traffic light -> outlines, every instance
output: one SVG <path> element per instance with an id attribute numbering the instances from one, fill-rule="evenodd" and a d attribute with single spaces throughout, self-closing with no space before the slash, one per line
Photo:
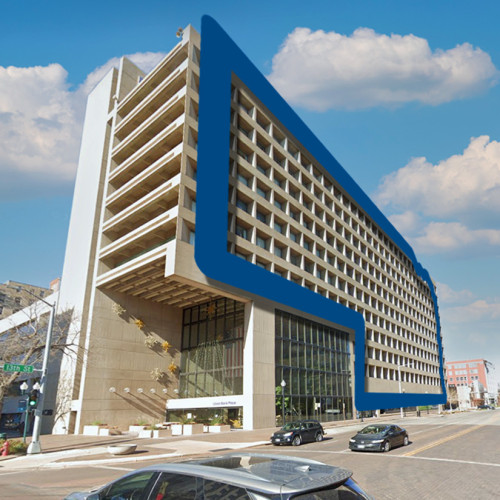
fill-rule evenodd
<path id="1" fill-rule="evenodd" d="M 29 407 L 33 409 L 36 408 L 38 402 L 38 398 L 39 394 L 37 390 L 32 390 L 30 393 L 29 399 L 28 402 Z"/>

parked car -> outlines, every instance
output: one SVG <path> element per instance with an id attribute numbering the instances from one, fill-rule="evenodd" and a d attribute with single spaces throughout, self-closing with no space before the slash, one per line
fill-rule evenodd
<path id="1" fill-rule="evenodd" d="M 315 420 L 300 420 L 285 424 L 280 430 L 275 432 L 271 437 L 271 442 L 275 445 L 282 445 L 289 444 L 297 446 L 305 442 L 322 441 L 325 433 L 323 428 L 319 422 Z"/>
<path id="2" fill-rule="evenodd" d="M 386 452 L 390 451 L 393 447 L 402 445 L 405 446 L 409 444 L 409 437 L 406 430 L 396 425 L 369 425 L 361 430 L 349 440 L 349 448 L 354 451 L 360 450 L 365 451 L 382 451 Z"/>
<path id="3" fill-rule="evenodd" d="M 294 499 L 299 500 L 318 498 L 325 500 L 343 498 L 373 500 L 352 478 L 352 472 L 341 468 L 306 459 L 266 454 L 236 453 L 195 460 L 151 466 L 130 473 L 102 487 L 90 492 L 73 493 L 67 496 L 65 500 L 109 500 L 113 499 L 128 500 L 234 500 Z"/>
<path id="4" fill-rule="evenodd" d="M 487 404 L 483 404 L 485 405 L 480 405 L 476 408 L 481 409 L 488 409 L 495 410 L 495 407 L 491 405 Z"/>

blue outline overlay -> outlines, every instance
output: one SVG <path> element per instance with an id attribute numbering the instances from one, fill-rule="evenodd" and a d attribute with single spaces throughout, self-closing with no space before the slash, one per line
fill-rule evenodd
<path id="1" fill-rule="evenodd" d="M 433 284 L 429 274 L 417 260 L 412 248 L 350 176 L 321 143 L 240 49 L 211 17 L 203 16 L 202 21 L 198 150 L 195 258 L 198 266 L 208 277 L 337 324 L 355 334 L 355 406 L 358 411 L 446 403 L 446 398 L 438 306 Z M 429 286 L 435 308 L 442 394 L 373 393 L 365 391 L 365 324 L 363 315 L 227 252 L 227 241 L 231 82 L 233 72 L 269 110 L 314 157 L 412 262 L 416 272 Z"/>

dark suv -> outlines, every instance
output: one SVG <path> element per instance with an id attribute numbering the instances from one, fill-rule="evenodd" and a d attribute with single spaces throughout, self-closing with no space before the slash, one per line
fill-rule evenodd
<path id="1" fill-rule="evenodd" d="M 315 420 L 301 420 L 299 421 L 291 422 L 286 424 L 278 431 L 271 436 L 271 442 L 275 445 L 291 444 L 297 446 L 305 442 L 322 441 L 325 433 L 323 428 L 319 422 Z"/>

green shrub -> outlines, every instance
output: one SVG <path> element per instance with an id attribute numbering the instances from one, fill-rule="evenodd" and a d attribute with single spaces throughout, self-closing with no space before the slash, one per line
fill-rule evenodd
<path id="1" fill-rule="evenodd" d="M 9 438 L 9 454 L 25 454 L 27 449 L 28 445 L 21 440 L 10 440 Z M 5 440 L 0 440 L 0 448 L 5 442 Z"/>

